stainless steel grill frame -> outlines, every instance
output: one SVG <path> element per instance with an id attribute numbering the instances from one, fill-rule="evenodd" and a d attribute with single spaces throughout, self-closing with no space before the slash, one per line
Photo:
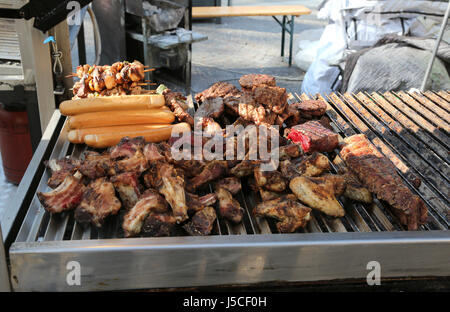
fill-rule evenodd
<path id="1" fill-rule="evenodd" d="M 37 162 L 41 162 L 45 155 L 35 155 L 19 191 L 35 184 L 28 192 L 18 194 L 6 222 L 6 235 L 13 230 L 13 219 L 17 221 L 20 207 L 26 206 L 26 213 L 9 251 L 13 290 L 52 290 L 78 291 L 198 286 L 253 283 L 275 281 L 295 282 L 344 279 L 365 279 L 368 272 L 367 263 L 375 260 L 381 264 L 383 278 L 450 276 L 450 214 L 449 153 L 450 95 L 447 91 L 429 92 L 421 94 L 403 92 L 379 94 L 332 94 L 325 99 L 329 105 L 327 113 L 335 130 L 342 137 L 363 132 L 392 161 L 407 185 L 425 201 L 429 209 L 429 220 L 416 232 L 406 231 L 387 208 L 387 204 L 377 200 L 371 205 L 361 205 L 344 199 L 340 200 L 347 212 L 345 217 L 338 219 L 329 218 L 315 211 L 307 227 L 294 234 L 278 234 L 271 220 L 252 216 L 251 210 L 259 200 L 245 185 L 238 199 L 246 211 L 243 224 L 235 225 L 221 219 L 217 221 L 211 237 L 130 238 L 121 238 L 119 217 L 112 218 L 104 229 L 83 227 L 74 221 L 72 213 L 51 215 L 43 209 L 35 195 L 36 191 L 46 191 L 49 173 L 37 174 Z M 83 147 L 70 144 L 66 141 L 67 127 L 65 123 L 60 133 L 56 124 L 64 122 L 56 111 L 48 133 L 56 132 L 54 145 L 44 141 L 48 158 L 82 154 Z M 67 265 L 71 261 L 78 261 L 81 266 L 81 286 L 70 286 L 66 283 Z M 411 181 L 418 178 L 423 182 L 417 189 Z M 302 100 L 310 97 L 304 95 L 296 96 Z M 332 167 L 336 173 L 338 163 Z"/>

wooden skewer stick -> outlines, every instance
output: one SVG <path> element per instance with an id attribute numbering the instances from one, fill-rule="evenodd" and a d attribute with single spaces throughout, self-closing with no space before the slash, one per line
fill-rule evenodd
<path id="1" fill-rule="evenodd" d="M 144 73 L 147 72 L 155 71 L 157 69 L 154 68 L 150 68 L 152 69 L 148 69 L 144 70 Z"/>

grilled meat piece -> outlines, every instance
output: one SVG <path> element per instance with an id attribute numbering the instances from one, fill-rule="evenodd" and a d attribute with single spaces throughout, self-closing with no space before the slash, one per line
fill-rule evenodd
<path id="1" fill-rule="evenodd" d="M 221 179 L 217 183 L 216 181 L 215 188 L 222 187 L 229 191 L 231 194 L 235 195 L 242 189 L 241 180 L 236 177 L 229 177 Z"/>
<path id="2" fill-rule="evenodd" d="M 146 157 L 144 156 L 143 149 L 145 144 L 145 140 L 143 137 L 139 137 L 133 138 L 126 137 L 120 140 L 118 145 L 114 146 L 111 150 L 110 155 L 111 159 L 115 160 L 115 166 L 116 172 L 135 172 L 139 175 L 143 172 L 148 168 L 148 163 Z"/>
<path id="3" fill-rule="evenodd" d="M 257 103 L 263 104 L 265 106 L 275 113 L 278 114 L 282 114 L 287 106 L 287 98 L 288 96 L 285 88 L 281 88 L 276 86 L 272 87 L 268 86 L 260 85 L 253 88 L 254 97 Z"/>
<path id="4" fill-rule="evenodd" d="M 326 128 L 318 121 L 308 121 L 308 122 L 295 126 L 289 129 L 286 129 L 285 134 L 286 137 L 295 143 L 300 143 L 302 147 L 305 152 L 312 152 L 316 151 L 321 152 L 331 152 L 338 147 L 338 135 L 332 131 Z"/>
<path id="5" fill-rule="evenodd" d="M 243 210 L 237 200 L 233 198 L 233 195 L 229 191 L 222 187 L 218 187 L 216 190 L 216 194 L 219 201 L 219 212 L 221 216 L 225 218 L 234 223 L 238 223 L 242 221 L 243 215 Z"/>
<path id="6" fill-rule="evenodd" d="M 313 154 L 305 157 L 301 160 L 297 167 L 302 176 L 311 177 L 318 176 L 325 172 L 330 170 L 330 164 L 328 158 L 324 155 L 320 153 L 314 152 Z"/>
<path id="7" fill-rule="evenodd" d="M 163 195 L 168 202 L 172 209 L 174 217 L 178 223 L 182 222 L 189 218 L 187 213 L 188 209 L 186 203 L 186 197 L 184 188 L 185 184 L 184 178 L 180 176 L 178 171 L 171 165 L 166 163 L 162 163 L 157 165 L 157 172 L 161 182 L 161 184 L 159 188 L 159 192 Z"/>
<path id="8" fill-rule="evenodd" d="M 146 218 L 143 225 L 141 233 L 145 236 L 154 237 L 163 237 L 172 236 L 176 235 L 176 220 L 171 212 L 165 212 L 161 213 L 155 212 L 151 212 Z"/>
<path id="9" fill-rule="evenodd" d="M 217 217 L 215 210 L 213 207 L 208 206 L 201 210 L 196 212 L 191 221 L 182 226 L 187 233 L 193 236 L 206 236 L 210 234 L 213 228 L 215 221 Z"/>
<path id="10" fill-rule="evenodd" d="M 80 182 L 81 176 L 78 172 L 74 175 L 68 175 L 61 184 L 51 191 L 46 193 L 36 192 L 39 200 L 46 210 L 52 213 L 58 213 L 76 208 L 80 202 L 82 198 L 83 193 L 85 189 L 84 185 Z"/>
<path id="11" fill-rule="evenodd" d="M 388 202 L 391 206 L 391 210 L 399 219 L 402 224 L 407 226 L 408 230 L 416 230 L 418 226 L 426 221 L 428 212 L 425 203 L 406 186 L 401 178 L 396 172 L 394 165 L 372 145 L 364 134 L 350 136 L 344 140 L 346 144 L 341 151 L 341 155 L 344 160 L 351 171 L 355 173 L 363 184 L 380 199 Z"/>
<path id="12" fill-rule="evenodd" d="M 244 93 L 243 95 L 226 98 L 224 101 L 228 112 L 230 112 L 234 115 L 240 116 L 242 118 L 247 121 L 252 122 L 257 125 L 264 124 L 272 124 L 272 118 L 274 122 L 275 117 L 267 112 L 264 106 L 255 102 L 255 101 L 251 94 Z"/>
<path id="13" fill-rule="evenodd" d="M 259 165 L 259 161 L 255 160 L 243 160 L 235 166 L 230 170 L 230 173 L 236 177 L 241 178 L 242 178 L 246 176 L 252 175 L 254 170 L 257 165 Z"/>
<path id="14" fill-rule="evenodd" d="M 317 209 L 328 215 L 336 217 L 341 217 L 345 215 L 345 211 L 336 198 L 345 190 L 345 181 L 343 177 L 330 175 L 325 177 L 296 177 L 290 181 L 290 188 L 300 201 L 312 208 Z"/>
<path id="15" fill-rule="evenodd" d="M 305 118 L 310 118 L 319 117 L 324 115 L 327 109 L 327 105 L 324 101 L 318 100 L 306 100 L 304 101 L 292 104 L 292 107 L 299 111 L 302 117 Z"/>
<path id="16" fill-rule="evenodd" d="M 196 111 L 195 113 L 195 117 L 205 117 L 218 118 L 223 114 L 224 110 L 224 102 L 222 98 L 221 97 L 217 97 L 215 98 L 209 98 L 205 99 Z"/>
<path id="17" fill-rule="evenodd" d="M 275 170 L 271 171 L 262 171 L 260 167 L 254 168 L 254 177 L 257 185 L 266 189 L 270 191 L 278 192 L 282 192 L 286 189 L 287 183 L 280 172 Z"/>
<path id="18" fill-rule="evenodd" d="M 150 144 L 146 144 L 143 150 L 143 153 L 148 163 L 150 164 L 154 163 L 158 161 L 164 161 L 165 159 L 165 157 L 160 151 L 157 144 L 153 143 L 148 143 Z"/>
<path id="19" fill-rule="evenodd" d="M 168 211 L 168 207 L 167 202 L 163 197 L 154 190 L 148 188 L 142 195 L 137 202 L 126 214 L 123 221 L 122 227 L 124 231 L 126 237 L 136 236 L 141 232 L 144 222 L 148 215 L 152 212 L 163 213 Z"/>
<path id="20" fill-rule="evenodd" d="M 94 151 L 87 151 L 82 154 L 81 160 L 81 164 L 79 170 L 83 175 L 92 180 L 103 177 L 107 176 L 111 176 L 116 174 L 113 163 L 111 159 L 109 154 L 107 153 L 100 154 Z"/>
<path id="21" fill-rule="evenodd" d="M 119 194 L 123 207 L 128 210 L 134 207 L 138 200 L 140 196 L 139 184 L 138 182 L 136 173 L 132 172 L 127 172 L 112 177 L 111 180 L 116 190 Z"/>
<path id="22" fill-rule="evenodd" d="M 108 216 L 117 214 L 121 207 L 120 200 L 115 195 L 114 185 L 105 178 L 98 178 L 90 183 L 83 194 L 81 202 L 75 211 L 75 219 L 81 223 L 86 223 L 90 222 L 97 227 L 101 227 L 104 221 Z"/>
<path id="23" fill-rule="evenodd" d="M 188 206 L 189 212 L 195 211 L 193 212 L 195 212 L 199 211 L 208 206 L 211 206 L 215 204 L 217 200 L 217 198 L 216 194 L 212 193 L 201 196 L 187 192 L 186 193 L 186 202 Z"/>
<path id="24" fill-rule="evenodd" d="M 259 188 L 258 190 L 260 194 L 261 198 L 261 199 L 263 202 L 275 199 L 280 197 L 283 196 L 283 193 L 280 193 L 266 190 L 262 188 Z"/>
<path id="25" fill-rule="evenodd" d="M 207 99 L 221 97 L 221 98 L 225 98 L 229 96 L 234 96 L 240 94 L 240 91 L 233 85 L 229 83 L 225 82 L 217 82 L 207 89 L 195 95 L 195 100 L 200 103 L 206 100 Z"/>
<path id="26" fill-rule="evenodd" d="M 202 129 L 204 134 L 207 136 L 212 136 L 216 134 L 217 133 L 221 133 L 224 131 L 223 130 L 219 123 L 216 122 L 213 118 L 209 117 L 196 117 L 194 121 L 195 125 L 195 129 Z"/>
<path id="27" fill-rule="evenodd" d="M 186 98 L 181 93 L 177 92 L 173 92 L 169 89 L 165 89 L 162 94 L 164 95 L 166 104 L 174 114 L 180 122 L 184 122 L 188 123 L 192 127 L 194 127 L 194 118 L 187 112 L 188 106 L 186 103 Z"/>
<path id="28" fill-rule="evenodd" d="M 319 176 L 323 173 L 330 170 L 330 165 L 328 159 L 325 155 L 316 152 L 311 155 L 304 157 L 299 160 L 285 160 L 280 163 L 280 170 L 284 178 L 290 180 L 298 176 L 303 176 L 310 177 Z"/>
<path id="29" fill-rule="evenodd" d="M 296 125 L 300 123 L 301 115 L 298 110 L 297 111 L 293 105 L 292 105 L 288 103 L 285 109 L 282 113 L 278 115 L 274 123 L 282 127 L 283 123 L 287 125 L 287 127 L 291 127 Z"/>
<path id="30" fill-rule="evenodd" d="M 54 159 L 50 160 L 46 163 L 47 167 L 51 169 L 52 174 L 47 183 L 49 187 L 53 189 L 59 186 L 64 181 L 67 176 L 72 175 L 79 169 L 80 164 L 79 160 L 75 159 L 71 157 L 66 157 L 58 160 Z"/>
<path id="31" fill-rule="evenodd" d="M 279 147 L 279 159 L 281 160 L 289 158 L 296 158 L 300 157 L 303 153 L 302 147 L 296 144 L 290 144 L 283 146 Z"/>
<path id="32" fill-rule="evenodd" d="M 263 74 L 249 74 L 242 76 L 239 80 L 239 84 L 240 84 L 242 88 L 250 90 L 254 87 L 257 86 L 261 85 L 272 86 L 276 86 L 276 81 L 274 77 L 269 75 Z"/>
<path id="33" fill-rule="evenodd" d="M 255 207 L 253 213 L 257 216 L 264 216 L 274 218 L 280 221 L 275 225 L 280 233 L 291 233 L 295 231 L 299 228 L 305 226 L 310 219 L 310 215 L 311 209 L 299 203 L 296 199 L 294 195 L 290 194 L 291 195 L 284 195 L 278 198 L 260 203 L 260 204 Z"/>
<path id="34" fill-rule="evenodd" d="M 219 178 L 227 173 L 228 167 L 226 161 L 214 160 L 205 165 L 205 166 L 201 173 L 196 176 L 189 181 L 187 187 L 189 191 L 194 191 L 203 185 L 214 180 Z"/>

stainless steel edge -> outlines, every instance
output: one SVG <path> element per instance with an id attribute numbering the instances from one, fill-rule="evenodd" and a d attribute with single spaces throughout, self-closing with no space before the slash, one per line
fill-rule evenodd
<path id="1" fill-rule="evenodd" d="M 12 286 L 15 291 L 89 291 L 218 285 L 229 284 L 244 284 L 274 281 L 294 282 L 345 279 L 365 279 L 369 272 L 367 266 L 370 261 L 377 261 L 381 264 L 381 278 L 433 276 L 450 276 L 450 231 L 430 231 L 426 232 L 335 233 L 292 234 L 231 236 L 153 238 L 121 239 L 52 242 L 14 243 L 10 249 Z M 80 285 L 69 286 L 66 279 L 76 273 L 72 267 L 66 267 L 71 260 L 80 264 Z"/>
<path id="2" fill-rule="evenodd" d="M 39 167 L 43 161 L 43 157 L 46 151 L 60 119 L 61 117 L 59 110 L 55 110 L 35 152 L 22 179 L 10 204 L 5 210 L 2 216 L 0 216 L 3 238 L 6 240 L 24 199 L 27 194 Z"/>
<path id="3" fill-rule="evenodd" d="M 10 280 L 8 269 L 7 261 L 1 232 L 1 225 L 0 228 L 0 292 L 7 292 L 11 291 Z"/>

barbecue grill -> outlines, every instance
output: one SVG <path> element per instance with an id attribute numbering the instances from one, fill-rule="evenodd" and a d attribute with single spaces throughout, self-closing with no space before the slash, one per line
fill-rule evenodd
<path id="1" fill-rule="evenodd" d="M 325 98 L 302 95 L 291 95 L 290 101 L 320 98 L 328 103 L 327 114 L 335 131 L 343 138 L 358 133 L 364 133 L 378 149 L 392 161 L 403 180 L 428 205 L 429 215 L 427 222 L 417 231 L 407 231 L 392 214 L 385 203 L 376 199 L 372 205 L 360 204 L 341 198 L 347 216 L 341 218 L 329 218 L 316 211 L 312 211 L 312 218 L 306 227 L 293 234 L 279 234 L 271 220 L 252 216 L 252 209 L 260 200 L 245 183 L 237 198 L 245 210 L 244 221 L 236 226 L 221 218 L 216 221 L 212 235 L 207 237 L 123 238 L 120 226 L 120 216 L 112 218 L 100 229 L 90 226 L 84 227 L 75 221 L 72 212 L 52 216 L 40 205 L 36 191 L 48 191 L 49 172 L 44 168 L 43 161 L 68 155 L 79 156 L 85 147 L 67 142 L 67 125 L 63 117 L 56 111 L 13 201 L 3 220 L 3 234 L 9 248 L 12 288 L 17 291 L 84 291 L 242 284 L 276 281 L 287 282 L 326 281 L 348 279 L 366 279 L 369 261 L 380 262 L 382 278 L 415 277 L 450 277 L 449 141 L 450 117 L 450 93 L 445 91 L 421 93 L 403 92 L 344 94 L 331 94 Z M 69 261 L 78 261 L 81 268 L 81 286 L 69 286 L 66 281 Z M 336 173 L 338 164 L 332 164 L 332 170 Z"/>

